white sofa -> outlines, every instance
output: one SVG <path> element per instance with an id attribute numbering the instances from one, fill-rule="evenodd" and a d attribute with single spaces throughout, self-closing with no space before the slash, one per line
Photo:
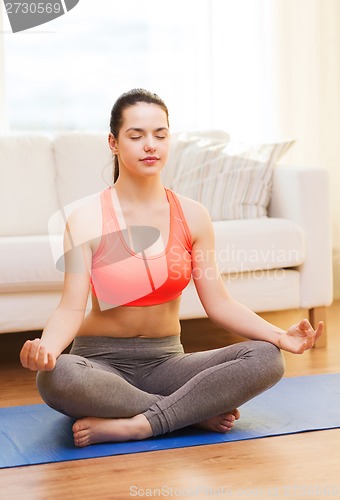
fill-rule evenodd
<path id="1" fill-rule="evenodd" d="M 0 137 L 0 208 L 1 212 L 0 233 L 0 333 L 42 329 L 59 300 L 62 288 L 63 274 L 57 269 L 52 256 L 48 226 L 50 218 L 63 207 L 90 194 L 100 191 L 111 183 L 112 159 L 105 134 L 68 132 L 53 136 L 41 135 L 9 135 Z M 233 296 L 257 312 L 303 308 L 309 310 L 311 318 L 314 322 L 332 301 L 332 281 L 328 178 L 326 170 L 315 167 L 278 166 L 274 167 L 271 197 L 267 216 L 251 219 L 214 221 L 217 257 L 224 281 Z M 180 314 L 182 319 L 206 317 L 205 313 L 197 297 L 193 282 L 183 292 Z M 52 239 L 62 237 L 57 234 Z"/>

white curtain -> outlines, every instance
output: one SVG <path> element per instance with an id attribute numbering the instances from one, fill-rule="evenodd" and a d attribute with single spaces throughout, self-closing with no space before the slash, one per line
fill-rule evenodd
<path id="1" fill-rule="evenodd" d="M 281 132 L 278 128 L 277 117 L 277 98 L 278 78 L 277 69 L 278 65 L 275 26 L 273 22 L 274 14 L 275 0 L 211 0 L 212 12 L 212 50 L 211 54 L 213 71 L 212 86 L 212 95 L 214 114 L 214 125 L 228 131 L 234 139 L 241 140 L 269 139 L 278 137 Z"/>
<path id="2" fill-rule="evenodd" d="M 334 297 L 340 299 L 340 293 L 340 154 L 340 2 L 336 0 L 275 0 L 275 8 L 274 18 L 277 28 L 278 56 L 282 70 L 278 88 L 278 123 L 282 134 L 291 133 L 296 139 L 296 143 L 284 159 L 284 163 L 295 164 L 318 165 L 327 169 L 330 176 L 334 279 Z M 323 199 L 316 199 L 315 204 L 323 204 Z"/>
<path id="3" fill-rule="evenodd" d="M 212 10 L 212 49 L 214 126 L 221 127 L 238 139 L 259 139 L 292 138 L 297 141 L 281 162 L 286 164 L 315 165 L 328 169 L 330 175 L 333 236 L 334 292 L 336 298 L 340 298 L 340 92 L 340 0 L 211 0 Z M 324 201 L 320 199 L 314 202 L 319 204 Z"/>

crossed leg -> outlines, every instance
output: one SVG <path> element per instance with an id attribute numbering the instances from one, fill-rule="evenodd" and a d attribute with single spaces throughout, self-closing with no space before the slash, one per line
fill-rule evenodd
<path id="1" fill-rule="evenodd" d="M 265 342 L 249 341 L 216 350 L 177 356 L 161 363 L 142 379 L 143 390 L 136 388 L 115 373 L 101 370 L 93 366 L 91 370 L 87 370 L 88 383 L 72 388 L 79 402 L 85 400 L 85 404 L 76 404 L 77 410 L 70 411 L 70 403 L 59 410 L 76 417 L 81 416 L 73 426 L 74 438 L 76 446 L 85 446 L 98 442 L 136 440 L 143 439 L 172 431 L 190 425 L 195 425 L 218 432 L 226 432 L 231 429 L 235 419 L 239 418 L 239 412 L 235 408 L 275 384 L 283 375 L 284 367 L 281 353 L 274 345 Z M 95 388 L 98 397 L 89 397 Z M 84 387 L 88 388 L 88 394 L 84 393 Z"/>

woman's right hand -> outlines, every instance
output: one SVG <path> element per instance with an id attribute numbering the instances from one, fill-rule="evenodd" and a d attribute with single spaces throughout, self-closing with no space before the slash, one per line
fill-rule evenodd
<path id="1" fill-rule="evenodd" d="M 20 355 L 20 359 L 22 366 L 29 369 L 33 371 L 51 371 L 54 369 L 56 362 L 56 357 L 51 353 L 46 351 L 46 347 L 41 345 L 41 339 L 38 338 L 32 341 L 30 340 L 26 341 L 21 350 Z"/>

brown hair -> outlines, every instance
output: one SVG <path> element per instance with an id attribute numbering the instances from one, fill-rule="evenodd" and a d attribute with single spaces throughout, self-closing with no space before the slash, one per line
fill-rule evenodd
<path id="1" fill-rule="evenodd" d="M 119 131 L 121 127 L 123 119 L 123 111 L 127 108 L 141 102 L 158 105 L 165 111 L 168 123 L 169 123 L 169 115 L 167 107 L 161 98 L 156 94 L 141 88 L 136 88 L 124 93 L 117 99 L 112 108 L 110 122 L 110 130 L 116 139 L 118 138 Z M 117 155 L 114 156 L 114 170 L 113 181 L 115 183 L 119 175 L 119 164 Z"/>

